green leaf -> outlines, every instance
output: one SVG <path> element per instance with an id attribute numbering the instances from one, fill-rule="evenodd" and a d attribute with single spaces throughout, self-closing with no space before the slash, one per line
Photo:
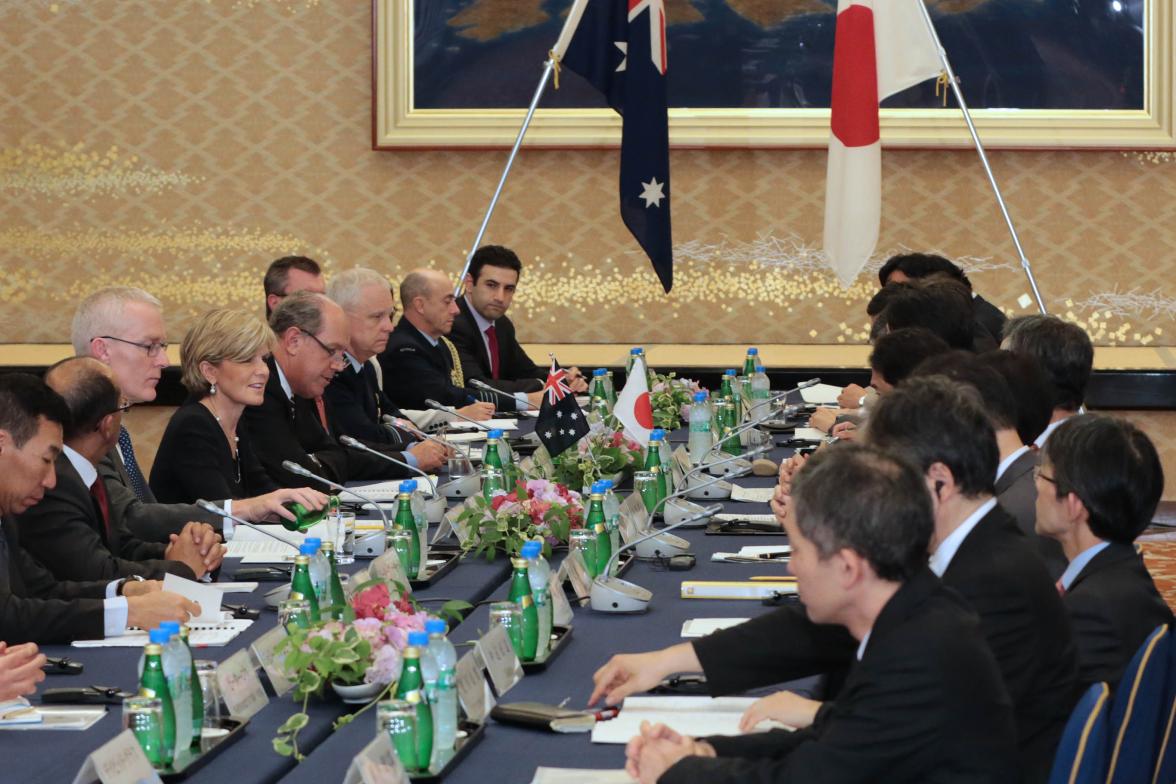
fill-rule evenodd
<path id="1" fill-rule="evenodd" d="M 360 661 L 360 656 L 353 651 L 345 650 L 333 654 L 332 659 L 333 662 L 338 665 L 342 665 L 351 664 Z"/>
<path id="2" fill-rule="evenodd" d="M 300 712 L 291 715 L 282 726 L 278 728 L 277 733 L 284 734 L 295 733 L 305 727 L 309 721 L 309 716 L 305 713 Z"/>
<path id="3" fill-rule="evenodd" d="M 275 752 L 280 755 L 288 757 L 293 755 L 294 750 L 290 743 L 283 739 L 274 737 L 272 740 L 272 745 Z"/>

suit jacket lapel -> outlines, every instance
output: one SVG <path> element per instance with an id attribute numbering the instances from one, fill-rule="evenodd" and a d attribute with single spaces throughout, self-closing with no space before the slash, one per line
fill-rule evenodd
<path id="1" fill-rule="evenodd" d="M 1029 449 L 1017 458 L 997 481 L 995 487 L 995 491 L 998 496 L 1003 493 L 1025 474 L 1033 470 L 1037 462 L 1037 453 Z"/>
<path id="2" fill-rule="evenodd" d="M 460 311 L 457 317 L 465 324 L 465 328 L 476 338 L 481 349 L 476 354 L 481 374 L 488 377 L 492 372 L 492 367 L 485 340 L 476 320 L 472 314 L 471 309 L 463 295 L 458 301 Z M 502 355 L 502 330 L 496 321 L 500 350 L 500 362 Z"/>

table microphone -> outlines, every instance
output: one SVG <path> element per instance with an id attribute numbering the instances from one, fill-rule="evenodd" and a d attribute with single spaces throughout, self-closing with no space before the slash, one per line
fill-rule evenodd
<path id="1" fill-rule="evenodd" d="M 610 558 L 601 574 L 594 579 L 590 592 L 590 605 L 593 610 L 612 613 L 639 613 L 647 611 L 653 592 L 628 581 L 609 576 L 621 553 L 670 530 L 669 528 L 660 531 L 655 531 L 617 549 Z M 676 527 L 707 518 L 722 510 L 722 505 L 715 504 L 702 510 L 699 514 L 686 518 L 670 528 Z"/>
<path id="2" fill-rule="evenodd" d="M 444 405 L 432 399 L 426 399 L 425 402 L 429 408 L 451 414 L 460 419 L 474 424 L 477 428 L 487 431 L 495 429 L 469 417 L 459 412 L 453 407 Z"/>
<path id="3" fill-rule="evenodd" d="M 769 419 L 773 416 L 772 405 L 777 401 L 786 397 L 794 392 L 805 389 L 820 383 L 820 377 L 807 380 L 764 401 L 755 401 L 751 407 L 758 405 L 767 405 L 766 409 L 757 416 L 737 427 L 725 435 L 721 436 L 721 441 L 734 437 L 740 436 L 744 433 L 753 429 Z M 700 465 L 706 465 L 708 471 L 715 463 L 707 464 L 705 455 Z M 709 453 L 717 451 L 717 447 L 712 449 Z"/>
<path id="4" fill-rule="evenodd" d="M 691 482 L 691 475 L 705 468 L 707 469 L 730 463 L 746 462 L 746 458 L 767 452 L 774 448 L 772 445 L 763 445 L 709 464 L 701 464 L 693 468 L 684 476 L 683 481 L 686 486 L 681 493 L 692 499 L 728 499 L 732 491 L 732 484 L 725 479 L 744 475 L 750 468 L 749 464 L 742 466 L 730 472 L 724 471 L 715 477 L 715 481 L 708 481 L 700 483 Z"/>
<path id="5" fill-rule="evenodd" d="M 430 523 L 439 523 L 445 514 L 446 508 L 445 496 L 438 492 L 438 489 L 431 476 L 418 467 L 413 466 L 405 461 L 398 460 L 386 454 L 372 448 L 350 436 L 342 435 L 337 440 L 345 446 L 372 454 L 377 457 L 402 467 L 424 478 L 430 489 L 432 496 L 425 504 L 426 518 Z"/>
<path id="6" fill-rule="evenodd" d="M 432 441 L 455 451 L 464 451 L 467 459 L 471 459 L 467 446 L 455 442 L 451 442 L 439 436 L 428 434 L 418 428 L 407 419 L 394 417 L 388 413 L 381 417 L 382 424 L 393 426 L 405 430 L 413 435 L 417 436 L 419 440 L 425 440 Z"/>
<path id="7" fill-rule="evenodd" d="M 470 384 L 482 390 L 490 392 L 498 396 L 509 400 L 516 404 L 521 403 L 527 407 L 538 411 L 540 407 L 533 404 L 525 398 L 517 398 L 510 394 L 496 389 L 478 379 L 468 379 Z"/>
<path id="8" fill-rule="evenodd" d="M 289 546 L 298 551 L 301 543 L 291 541 L 285 538 L 272 533 L 250 522 L 231 514 L 226 510 L 204 499 L 197 499 L 195 505 L 205 511 L 231 520 L 238 524 L 249 528 Z"/>

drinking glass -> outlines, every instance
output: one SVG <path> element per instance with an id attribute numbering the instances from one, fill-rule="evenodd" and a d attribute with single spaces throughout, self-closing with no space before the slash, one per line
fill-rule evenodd
<path id="1" fill-rule="evenodd" d="M 149 762 L 157 769 L 167 768 L 171 760 L 164 760 L 162 751 L 163 743 L 161 701 L 156 697 L 134 696 L 124 699 L 122 717 L 124 728 L 131 730 Z"/>
<path id="2" fill-rule="evenodd" d="M 523 656 L 522 621 L 522 612 L 520 607 L 516 602 L 510 601 L 493 602 L 489 607 L 489 621 L 491 626 L 496 624 L 503 626 L 506 630 L 516 654 L 521 661 Z"/>
<path id="3" fill-rule="evenodd" d="M 346 565 L 354 562 L 356 513 L 352 512 L 336 511 L 331 513 L 336 539 L 336 563 L 340 565 Z"/>
<path id="4" fill-rule="evenodd" d="M 398 699 L 390 699 L 378 703 L 376 715 L 377 731 L 387 734 L 396 753 L 406 771 L 418 770 L 417 757 L 416 724 L 416 711 L 414 706 L 406 700 Z"/>
<path id="5" fill-rule="evenodd" d="M 583 557 L 588 573 L 590 577 L 596 577 L 597 557 L 596 535 L 594 531 L 587 529 L 572 529 L 569 534 L 569 551 L 579 550 Z"/>
<path id="6" fill-rule="evenodd" d="M 201 691 L 204 708 L 203 726 L 201 736 L 201 747 L 204 751 L 229 732 L 222 724 L 222 718 L 227 717 L 228 711 L 224 704 L 217 680 L 217 662 L 209 660 L 198 660 L 194 662 Z"/>
<path id="7" fill-rule="evenodd" d="M 308 628 L 310 623 L 310 603 L 308 599 L 302 598 L 291 598 L 279 603 L 278 608 L 278 620 L 280 625 L 289 630 L 293 627 Z"/>
<path id="8" fill-rule="evenodd" d="M 634 492 L 638 493 L 642 499 L 647 513 L 653 513 L 657 507 L 658 495 L 657 477 L 653 472 L 647 471 L 634 472 Z"/>

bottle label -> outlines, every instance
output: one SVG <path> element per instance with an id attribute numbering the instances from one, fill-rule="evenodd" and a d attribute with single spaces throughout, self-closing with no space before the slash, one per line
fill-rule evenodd
<path id="1" fill-rule="evenodd" d="M 532 595 L 526 594 L 521 597 L 518 601 L 518 603 L 523 610 L 533 605 L 534 601 Z"/>

